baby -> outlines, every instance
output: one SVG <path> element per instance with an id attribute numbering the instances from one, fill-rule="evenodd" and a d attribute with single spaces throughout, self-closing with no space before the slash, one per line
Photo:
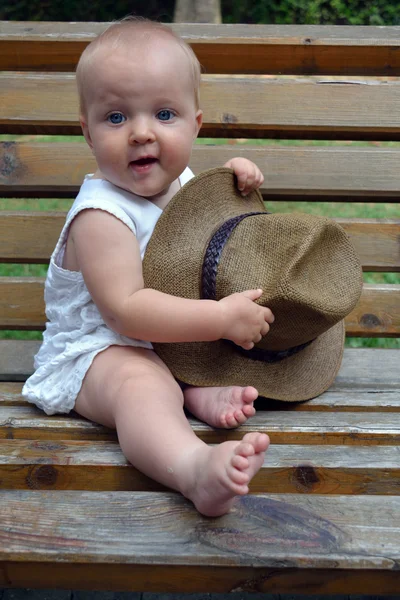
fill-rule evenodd
<path id="1" fill-rule="evenodd" d="M 228 512 L 236 496 L 247 494 L 249 482 L 262 465 L 269 440 L 267 434 L 249 433 L 240 441 L 228 441 L 212 448 L 197 437 L 188 423 L 183 407 L 213 427 L 238 427 L 256 412 L 252 405 L 258 394 L 254 387 L 192 388 L 182 389 L 152 348 L 152 342 L 212 341 L 225 338 L 249 350 L 267 333 L 274 318 L 270 310 L 255 303 L 263 291 L 251 290 L 231 295 L 219 301 L 182 299 L 143 287 L 142 264 L 145 248 L 161 212 L 181 186 L 194 176 L 188 167 L 192 146 L 202 124 L 202 112 L 199 108 L 200 65 L 191 49 L 166 26 L 146 21 L 128 19 L 113 25 L 84 50 L 77 68 L 81 128 L 98 164 L 95 174 L 87 176 L 68 216 L 50 263 L 45 289 L 47 323 L 41 348 L 35 359 L 35 373 L 27 380 L 22 394 L 49 414 L 74 411 L 91 420 L 116 429 L 123 454 L 140 471 L 189 498 L 203 515 L 218 516 Z M 233 169 L 243 195 L 260 186 L 264 178 L 256 166 L 244 158 L 234 158 L 224 165 Z"/>

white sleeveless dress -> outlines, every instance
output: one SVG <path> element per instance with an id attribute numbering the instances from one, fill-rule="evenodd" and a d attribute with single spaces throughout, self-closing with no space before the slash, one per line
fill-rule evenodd
<path id="1" fill-rule="evenodd" d="M 46 329 L 43 335 L 43 342 L 34 361 L 35 372 L 26 382 L 22 391 L 22 395 L 50 415 L 57 413 L 67 413 L 73 409 L 85 375 L 96 355 L 111 345 L 131 346 L 152 348 L 151 342 L 132 339 L 119 334 L 108 327 L 102 318 L 88 291 L 81 272 L 65 270 L 62 265 L 69 228 L 73 219 L 83 210 L 90 208 L 104 210 L 121 220 L 137 238 L 142 259 L 153 230 L 162 210 L 147 199 L 123 190 L 104 180 L 94 179 L 88 174 L 85 179 L 80 191 L 67 216 L 66 221 L 50 261 L 44 292 L 47 318 Z M 182 186 L 194 176 L 190 169 L 186 168 L 179 179 Z"/>

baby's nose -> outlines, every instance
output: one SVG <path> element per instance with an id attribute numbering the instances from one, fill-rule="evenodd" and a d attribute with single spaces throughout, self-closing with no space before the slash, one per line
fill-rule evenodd
<path id="1" fill-rule="evenodd" d="M 155 137 L 154 133 L 148 121 L 144 119 L 141 119 L 134 122 L 130 136 L 130 143 L 135 144 L 142 144 L 154 141 Z"/>

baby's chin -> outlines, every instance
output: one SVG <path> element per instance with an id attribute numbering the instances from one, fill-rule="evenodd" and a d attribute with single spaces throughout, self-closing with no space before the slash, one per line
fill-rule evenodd
<path id="1" fill-rule="evenodd" d="M 114 185 L 122 190 L 141 197 L 148 199 L 149 201 L 153 201 L 158 198 L 165 196 L 168 192 L 171 186 L 169 185 L 165 188 L 159 186 L 149 185 L 127 185 L 122 182 L 116 181 L 106 177 L 103 178 L 108 181 Z"/>
<path id="2" fill-rule="evenodd" d="M 132 192 L 143 197 L 152 202 L 158 206 L 163 209 L 169 202 L 174 195 L 179 191 L 180 187 L 179 179 L 176 179 L 165 187 L 159 188 L 154 188 L 151 190 L 142 190 L 141 192 L 135 191 Z"/>

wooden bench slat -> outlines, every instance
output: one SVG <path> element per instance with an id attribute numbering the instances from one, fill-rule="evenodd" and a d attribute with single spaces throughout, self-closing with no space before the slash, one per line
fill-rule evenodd
<path id="1" fill-rule="evenodd" d="M 29 375 L 33 372 L 34 355 L 38 352 L 40 345 L 40 341 L 28 340 L 0 340 L 0 381 L 25 381 Z"/>
<path id="2" fill-rule="evenodd" d="M 65 213 L 33 212 L 5 212 L 0 212 L 0 262 L 23 263 L 48 263 L 49 259 L 65 221 Z M 400 220 L 358 219 L 340 219 L 335 219 L 347 231 L 360 258 L 364 271 L 400 271 L 400 254 L 399 250 Z"/>
<path id="3" fill-rule="evenodd" d="M 356 348 L 345 348 L 343 361 L 335 381 L 330 389 L 336 392 L 355 394 L 359 391 L 367 393 L 392 393 L 397 394 L 396 398 L 400 398 L 400 371 L 398 367 L 399 351 L 394 349 Z M 24 381 L 33 371 L 33 358 L 40 346 L 40 342 L 31 340 L 0 340 L 0 381 Z"/>
<path id="4" fill-rule="evenodd" d="M 357 27 L 290 25 L 220 25 L 200 24 L 171 24 L 172 28 L 192 46 L 207 73 L 265 73 L 288 74 L 308 73 L 312 74 L 373 75 L 386 75 L 395 76 L 400 74 L 399 40 L 394 27 Z M 108 23 L 90 23 L 0 22 L 0 70 L 32 70 L 73 71 L 81 53 L 88 43 L 106 27 Z"/>
<path id="5" fill-rule="evenodd" d="M 305 403 L 290 403 L 274 402 L 270 400 L 265 401 L 262 399 L 257 400 L 256 404 L 257 408 L 262 409 L 267 408 L 269 409 L 291 411 L 333 411 L 368 412 L 375 410 L 382 412 L 400 412 L 400 393 L 396 393 L 395 389 L 372 390 L 366 389 L 352 390 L 340 390 L 340 384 L 335 383 L 329 390 L 320 396 Z M 27 404 L 21 394 L 23 383 L 19 382 L 0 382 L 0 408 L 3 406 L 23 406 Z M 342 365 L 341 373 L 345 370 Z"/>
<path id="6" fill-rule="evenodd" d="M 251 482 L 251 492 L 280 493 L 348 494 L 400 495 L 400 466 L 397 446 L 376 446 L 372 447 L 332 446 L 272 445 L 269 449 L 263 466 Z M 58 442 L 36 441 L 29 443 L 25 440 L 1 440 L 0 445 L 0 479 L 2 489 L 117 491 L 122 490 L 141 491 L 164 490 L 163 486 L 145 476 L 129 464 L 123 455 L 118 443 L 104 442 L 62 441 Z"/>
<path id="7" fill-rule="evenodd" d="M 310 412 L 302 411 L 296 412 L 272 411 L 258 411 L 255 416 L 238 429 L 228 430 L 215 430 L 206 424 L 195 419 L 190 419 L 191 425 L 196 434 L 207 443 L 219 443 L 224 440 L 241 439 L 246 432 L 257 431 L 268 433 L 273 444 L 328 445 L 342 444 L 349 445 L 394 445 L 400 443 L 400 413 L 353 412 Z M 0 439 L 38 439 L 42 440 L 83 439 L 104 440 L 117 439 L 114 431 L 85 420 L 74 414 L 48 416 L 33 406 L 17 406 L 11 407 L 3 406 L 0 415 Z"/>
<path id="8" fill-rule="evenodd" d="M 398 166 L 400 159 L 400 149 L 395 148 L 321 147 L 308 146 L 294 147 L 231 145 L 206 146 L 195 144 L 190 165 L 195 174 L 218 165 L 222 165 L 235 156 L 244 156 L 258 165 L 265 178 L 261 191 L 266 201 L 276 199 L 332 201 L 400 201 L 400 184 L 398 176 Z M 72 197 L 77 193 L 85 175 L 96 170 L 92 153 L 85 143 L 77 142 L 43 142 L 0 142 L 0 164 L 4 165 L 0 182 L 0 195 L 14 197 Z"/>
<path id="9" fill-rule="evenodd" d="M 269 568 L 263 567 L 223 567 L 202 565 L 184 566 L 142 564 L 138 565 L 111 563 L 91 564 L 81 564 L 57 561 L 53 556 L 48 561 L 38 562 L 8 561 L 0 562 L 0 583 L 3 587 L 48 588 L 131 591 L 140 593 L 144 589 L 148 592 L 167 593 L 185 593 L 236 592 L 281 593 L 296 594 L 310 588 L 313 594 L 332 595 L 364 594 L 369 596 L 386 594 L 396 596 L 399 588 L 399 575 L 397 570 L 385 570 L 369 568 L 361 569 L 320 568 L 316 569 L 292 568 L 277 566 Z"/>
<path id="10" fill-rule="evenodd" d="M 400 100 L 400 82 L 391 82 L 371 84 L 365 81 L 345 85 L 335 82 L 320 83 L 307 80 L 272 79 L 260 77 L 218 77 L 206 75 L 202 77 L 201 93 L 205 119 L 199 135 L 209 137 L 281 137 L 317 139 L 353 139 L 400 140 L 400 117 L 397 110 Z M 60 133 L 81 134 L 78 119 L 78 99 L 73 74 L 40 74 L 2 73 L 0 77 L 0 87 L 4 92 L 0 127 L 6 133 L 20 133 L 23 126 L 23 133 Z M 61 96 L 64 102 L 59 102 Z"/>
<path id="11" fill-rule="evenodd" d="M 345 319 L 347 334 L 351 336 L 378 337 L 392 337 L 400 335 L 400 285 L 390 284 L 364 284 L 361 298 L 357 306 Z M 24 277 L 0 277 L 0 329 L 11 329 L 34 330 L 43 329 L 46 321 L 43 296 L 44 278 Z"/>
<path id="12" fill-rule="evenodd" d="M 360 301 L 352 312 L 345 318 L 346 330 L 346 334 L 350 336 L 371 337 L 398 337 L 400 334 L 400 284 L 364 284 Z"/>
<path id="13" fill-rule="evenodd" d="M 13 212 L 1 211 L 0 216 L 0 262 L 23 263 L 48 263 L 65 221 L 66 213 L 60 212 L 33 212 L 27 211 Z"/>
<path id="14" fill-rule="evenodd" d="M 51 563 L 103 565 L 113 563 L 121 565 L 151 565 L 156 578 L 157 565 L 172 566 L 196 566 L 230 567 L 236 569 L 236 585 L 243 582 L 243 567 L 286 567 L 310 570 L 325 568 L 361 570 L 397 571 L 400 560 L 399 524 L 400 496 L 307 496 L 294 494 L 250 495 L 239 500 L 231 512 L 217 519 L 204 519 L 180 494 L 157 492 L 89 492 L 65 491 L 56 495 L 51 491 L 3 491 L 0 507 L 0 566 L 11 561 L 15 563 L 46 563 L 47 571 L 51 571 Z M 0 583 L 6 572 L 1 568 Z M 212 590 L 212 582 L 208 582 L 207 591 Z"/>
<path id="15" fill-rule="evenodd" d="M 400 412 L 400 393 L 395 389 L 388 387 L 380 390 L 360 389 L 356 390 L 340 389 L 340 381 L 346 368 L 343 364 L 338 379 L 328 391 L 316 398 L 303 403 L 286 403 L 260 399 L 256 400 L 256 409 L 295 411 L 331 411 L 369 412 L 375 410 L 381 412 Z M 4 406 L 24 406 L 28 405 L 21 394 L 23 384 L 19 382 L 1 382 L 0 387 L 0 408 Z M 351 355 L 351 351 L 346 350 L 345 362 Z"/>

